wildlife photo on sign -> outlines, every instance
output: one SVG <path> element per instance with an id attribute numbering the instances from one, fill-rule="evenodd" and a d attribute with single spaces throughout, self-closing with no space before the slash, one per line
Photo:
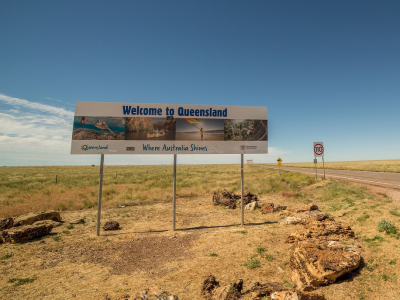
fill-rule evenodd
<path id="1" fill-rule="evenodd" d="M 268 131 L 267 120 L 225 120 L 224 125 L 224 140 L 227 141 L 268 141 Z"/>
<path id="2" fill-rule="evenodd" d="M 73 129 L 72 140 L 123 140 L 125 133 L 125 118 L 121 117 L 105 117 L 97 116 L 93 117 L 79 116 L 75 116 L 74 119 Z"/>
<path id="3" fill-rule="evenodd" d="M 175 119 L 171 117 L 161 118 L 139 117 L 127 117 L 125 124 L 125 140 L 175 140 L 176 123 Z"/>

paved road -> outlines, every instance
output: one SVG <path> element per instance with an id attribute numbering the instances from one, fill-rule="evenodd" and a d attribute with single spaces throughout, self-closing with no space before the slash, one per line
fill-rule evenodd
<path id="1" fill-rule="evenodd" d="M 356 171 L 338 170 L 334 170 L 326 169 L 325 172 L 327 178 L 339 179 L 342 180 L 363 183 L 393 189 L 400 190 L 400 173 L 371 172 L 367 171 Z M 281 167 L 268 166 L 258 165 L 260 166 L 277 169 L 296 172 L 303 173 L 315 176 L 315 169 L 307 168 Z M 323 177 L 323 170 L 318 169 L 318 177 Z"/>

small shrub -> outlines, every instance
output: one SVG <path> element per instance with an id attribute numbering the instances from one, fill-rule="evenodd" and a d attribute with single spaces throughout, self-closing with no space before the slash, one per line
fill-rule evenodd
<path id="1" fill-rule="evenodd" d="M 379 232 L 381 232 L 385 231 L 387 235 L 388 234 L 396 234 L 398 229 L 397 228 L 392 222 L 384 219 L 383 219 L 379 221 L 378 224 L 377 228 Z"/>
<path id="2" fill-rule="evenodd" d="M 258 245 L 256 249 L 256 251 L 261 257 L 262 255 L 265 251 L 265 248 L 259 245 Z"/>
<path id="3" fill-rule="evenodd" d="M 70 231 L 66 230 L 64 230 L 63 233 L 66 234 L 70 234 Z"/>
<path id="4" fill-rule="evenodd" d="M 219 254 L 212 252 L 214 253 L 209 254 L 210 257 L 217 257 L 218 255 Z"/>
<path id="5" fill-rule="evenodd" d="M 382 274 L 382 278 L 384 281 L 388 281 L 389 280 L 389 276 L 385 274 Z"/>
<path id="6" fill-rule="evenodd" d="M 267 261 L 272 261 L 273 260 L 273 256 L 269 254 L 268 253 L 265 257 Z"/>
<path id="7" fill-rule="evenodd" d="M 390 266 L 391 265 L 395 265 L 396 263 L 396 259 L 393 259 L 389 261 Z"/>
<path id="8" fill-rule="evenodd" d="M 54 236 L 54 241 L 58 241 L 57 242 L 61 240 L 61 237 L 60 236 L 56 236 L 55 238 Z"/>
<path id="9" fill-rule="evenodd" d="M 74 228 L 75 227 L 71 224 L 69 225 L 65 228 L 69 229 L 69 230 Z"/>
<path id="10" fill-rule="evenodd" d="M 253 257 L 252 258 L 244 262 L 243 261 L 243 265 L 250 269 L 254 269 L 260 267 L 261 265 L 260 260 Z"/>

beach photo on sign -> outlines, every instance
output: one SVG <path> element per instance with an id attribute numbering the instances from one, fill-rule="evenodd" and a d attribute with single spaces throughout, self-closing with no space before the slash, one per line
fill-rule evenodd
<path id="1" fill-rule="evenodd" d="M 181 119 L 177 119 L 176 128 L 176 140 L 197 141 L 207 140 L 210 141 L 224 141 L 224 119 L 208 119 L 186 118 Z"/>
<path id="2" fill-rule="evenodd" d="M 175 135 L 176 121 L 173 117 L 159 118 L 153 118 L 131 117 L 127 117 L 125 124 L 125 140 L 175 140 Z"/>
<path id="3" fill-rule="evenodd" d="M 105 117 L 97 116 L 93 117 L 79 116 L 75 116 L 74 119 L 73 129 L 72 140 L 123 140 L 125 133 L 125 118 L 119 117 Z"/>
<path id="4" fill-rule="evenodd" d="M 225 120 L 224 125 L 224 141 L 268 141 L 268 131 L 267 120 Z"/>

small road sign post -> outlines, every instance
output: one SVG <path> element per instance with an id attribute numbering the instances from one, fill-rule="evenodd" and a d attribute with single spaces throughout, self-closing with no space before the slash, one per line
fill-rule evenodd
<path id="1" fill-rule="evenodd" d="M 282 167 L 282 159 L 280 158 L 277 159 L 278 164 L 277 165 L 278 167 Z"/>
<path id="2" fill-rule="evenodd" d="M 315 167 L 316 173 L 316 179 L 317 177 L 317 157 L 322 157 L 323 165 L 324 175 L 324 180 L 325 178 L 324 158 L 324 149 L 323 142 L 314 142 L 313 150 L 315 159 L 314 160 Z"/>

